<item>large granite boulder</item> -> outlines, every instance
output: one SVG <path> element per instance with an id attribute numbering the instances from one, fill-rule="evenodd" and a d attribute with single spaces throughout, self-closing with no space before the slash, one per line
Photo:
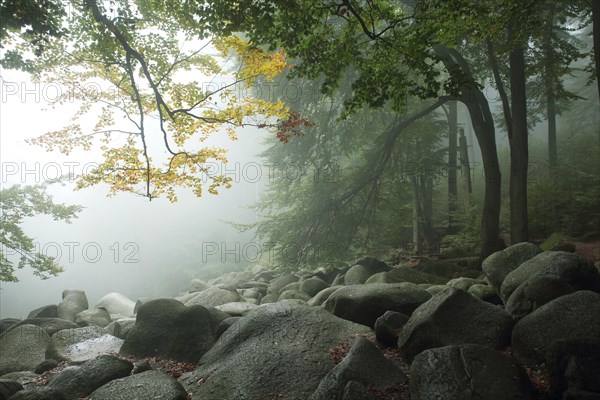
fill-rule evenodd
<path id="1" fill-rule="evenodd" d="M 47 332 L 49 336 L 53 335 L 57 332 L 61 330 L 68 329 L 73 329 L 81 327 L 73 322 L 58 318 L 28 318 L 10 327 L 8 330 L 13 329 L 19 326 L 26 325 L 31 325 L 38 326 L 43 329 Z"/>
<path id="2" fill-rule="evenodd" d="M 523 364 L 530 366 L 546 363 L 547 352 L 554 341 L 564 339 L 576 340 L 591 337 L 600 337 L 600 294 L 589 291 L 579 291 L 574 293 L 560 297 L 546 304 L 524 317 L 515 325 L 512 335 L 512 347 L 514 356 Z"/>
<path id="3" fill-rule="evenodd" d="M 262 305 L 240 319 L 225 331 L 214 347 L 202 357 L 196 370 L 183 375 L 179 380 L 192 395 L 192 399 L 247 400 L 262 400 L 280 397 L 289 400 L 306 400 L 317 388 L 321 380 L 335 365 L 328 351 L 354 335 L 372 333 L 371 329 L 347 321 L 334 316 L 322 309 L 294 301 L 289 300 L 277 303 Z"/>
<path id="4" fill-rule="evenodd" d="M 576 291 L 569 283 L 564 280 L 555 277 L 543 275 L 540 273 L 533 276 L 520 285 L 511 295 L 506 303 L 505 308 L 515 319 L 519 319 L 532 312 L 547 303 L 559 297 L 572 293 Z"/>
<path id="5" fill-rule="evenodd" d="M 312 298 L 321 291 L 329 287 L 327 283 L 320 278 L 316 277 L 311 277 L 301 282 L 300 290 L 308 295 Z"/>
<path id="6" fill-rule="evenodd" d="M 172 400 L 187 400 L 188 396 L 185 390 L 177 380 L 170 376 L 162 372 L 154 370 L 150 370 L 126 377 L 114 380 L 106 384 L 93 392 L 91 396 L 92 400 L 136 400 L 149 399 Z"/>
<path id="7" fill-rule="evenodd" d="M 376 337 L 377 340 L 384 345 L 390 347 L 397 345 L 399 334 L 404 325 L 409 321 L 409 317 L 404 314 L 392 311 L 386 311 L 383 315 L 376 320 L 374 328 Z"/>
<path id="8" fill-rule="evenodd" d="M 19 391 L 23 390 L 23 386 L 18 382 L 14 380 L 0 379 L 0 400 L 6 400 Z"/>
<path id="9" fill-rule="evenodd" d="M 369 284 L 374 283 L 396 283 L 407 282 L 417 284 L 445 284 L 448 280 L 448 278 L 420 271 L 412 267 L 400 265 L 388 271 L 375 274 L 365 282 Z"/>
<path id="10" fill-rule="evenodd" d="M 103 354 L 117 353 L 123 343 L 123 340 L 108 334 L 101 328 L 97 326 L 90 326 L 74 329 L 69 329 L 60 331 L 53 335 L 50 344 L 47 349 L 46 358 L 61 361 L 66 361 L 70 363 L 82 363 Z"/>
<path id="11" fill-rule="evenodd" d="M 134 315 L 134 311 L 136 303 L 131 300 L 124 295 L 120 293 L 113 292 L 105 295 L 96 303 L 96 308 L 102 308 L 106 310 L 110 314 L 116 314 L 120 315 L 124 317 L 131 317 Z"/>
<path id="12" fill-rule="evenodd" d="M 330 371 L 321 381 L 318 387 L 315 391 L 309 398 L 309 400 L 329 400 L 342 398 L 347 384 L 352 381 L 361 383 L 366 387 L 379 391 L 383 391 L 400 385 L 407 382 L 408 378 L 394 363 L 385 358 L 377 348 L 369 341 L 363 337 L 359 337 L 343 360 Z"/>
<path id="13" fill-rule="evenodd" d="M 200 291 L 206 290 L 209 286 L 208 284 L 203 281 L 199 279 L 192 279 L 188 285 L 187 289 L 189 293 L 202 292 Z"/>
<path id="14" fill-rule="evenodd" d="M 552 276 L 564 280 L 578 290 L 586 289 L 584 290 L 600 291 L 600 277 L 597 270 L 593 265 L 580 256 L 576 254 L 559 251 L 548 251 L 538 255 L 523 263 L 519 267 L 508 274 L 501 286 L 501 297 L 506 301 L 510 298 L 511 294 L 522 284 L 531 277 L 539 273 L 548 276 Z"/>
<path id="15" fill-rule="evenodd" d="M 58 304 L 57 309 L 57 314 L 58 318 L 59 318 L 74 322 L 78 313 L 82 311 L 87 310 L 89 306 L 88 302 L 87 297 L 84 291 L 80 290 L 70 290 L 68 289 L 63 291 L 62 296 L 62 301 Z"/>
<path id="16" fill-rule="evenodd" d="M 413 284 L 408 283 L 390 284 L 375 283 L 366 285 L 355 285 L 342 287 L 336 291 L 323 303 L 322 307 L 339 317 L 374 328 L 375 321 L 387 311 L 395 311 L 409 315 L 419 306 L 430 299 L 431 295 L 421 288 Z"/>
<path id="17" fill-rule="evenodd" d="M 213 286 L 205 290 L 197 293 L 196 295 L 185 303 L 186 306 L 200 305 L 204 307 L 214 307 L 228 303 L 245 301 L 234 289 L 231 290 L 219 287 Z"/>
<path id="18" fill-rule="evenodd" d="M 426 350 L 416 356 L 411 366 L 411 373 L 410 388 L 411 400 L 436 400 L 440 399 L 449 400 L 503 400 L 528 399 L 531 391 L 531 386 L 526 374 L 518 367 L 512 359 L 497 351 L 486 346 L 470 344 L 462 344 L 435 348 Z"/>
<path id="19" fill-rule="evenodd" d="M 416 309 L 400 333 L 398 344 L 402 352 L 409 361 L 423 351 L 431 348 L 461 344 L 475 344 L 484 345 L 498 349 L 510 345 L 510 338 L 513 321 L 509 314 L 502 309 L 479 299 L 460 289 L 452 288 L 447 288 Z"/>
<path id="20" fill-rule="evenodd" d="M 279 295 L 282 288 L 289 284 L 294 282 L 298 282 L 300 278 L 293 274 L 286 274 L 279 277 L 272 281 L 269 285 L 268 292 L 274 294 Z"/>
<path id="21" fill-rule="evenodd" d="M 83 327 L 90 326 L 97 326 L 103 328 L 110 324 L 112 322 L 111 317 L 108 311 L 102 308 L 93 308 L 95 309 L 81 311 L 81 312 L 77 314 L 75 321 L 78 325 Z"/>
<path id="22" fill-rule="evenodd" d="M 69 400 L 76 400 L 90 394 L 95 390 L 113 380 L 125 377 L 129 375 L 133 368 L 133 364 L 126 360 L 110 355 L 102 355 L 77 366 L 71 366 L 66 368 L 49 380 L 47 386 L 57 389 L 60 392 Z"/>
<path id="23" fill-rule="evenodd" d="M 329 287 L 325 289 L 324 289 L 318 293 L 306 303 L 310 304 L 308 305 L 316 306 L 320 306 L 326 301 L 329 296 L 343 286 L 341 285 L 337 285 L 335 286 Z"/>
<path id="24" fill-rule="evenodd" d="M 18 392 L 11 397 L 10 396 L 10 400 L 67 400 L 57 389 L 48 387 L 32 387 Z"/>
<path id="25" fill-rule="evenodd" d="M 46 351 L 50 343 L 50 338 L 46 331 L 37 326 L 31 325 L 21 325 L 5 333 L 0 336 L 0 376 L 11 372 L 22 371 L 33 371 L 38 364 L 45 360 Z"/>
<path id="26" fill-rule="evenodd" d="M 370 269 L 362 265 L 357 264 L 351 267 L 346 273 L 344 279 L 344 285 L 348 286 L 353 285 L 357 285 L 365 283 L 373 273 Z"/>
<path id="27" fill-rule="evenodd" d="M 500 293 L 501 285 L 508 274 L 519 267 L 522 263 L 543 252 L 539 247 L 531 243 L 523 242 L 513 245 L 503 250 L 495 252 L 486 258 L 482 264 L 482 268 L 492 286 L 496 289 L 497 293 Z"/>
<path id="28" fill-rule="evenodd" d="M 546 368 L 550 372 L 549 376 L 550 386 L 550 398 L 562 399 L 565 393 L 582 392 L 587 392 L 600 397 L 600 336 L 580 339 L 562 339 L 554 341 L 547 352 L 547 363 Z"/>
<path id="29" fill-rule="evenodd" d="M 173 299 L 158 299 L 147 303 L 141 306 L 138 311 L 136 323 L 130 331 L 119 353 L 126 355 L 132 355 L 138 357 L 161 357 L 179 361 L 192 362 L 197 362 L 203 354 L 213 346 L 216 340 L 216 330 L 220 321 L 206 308 L 198 305 L 188 307 Z"/>
<path id="30" fill-rule="evenodd" d="M 34 310 L 33 310 L 29 313 L 27 318 L 57 318 L 58 305 L 47 305 Z"/>

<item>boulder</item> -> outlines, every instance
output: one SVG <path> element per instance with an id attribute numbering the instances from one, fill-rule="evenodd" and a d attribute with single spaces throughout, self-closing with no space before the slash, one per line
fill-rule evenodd
<path id="1" fill-rule="evenodd" d="M 104 328 L 107 333 L 121 339 L 125 339 L 135 324 L 136 320 L 135 318 L 126 318 L 124 319 L 120 319 L 112 322 Z"/>
<path id="2" fill-rule="evenodd" d="M 213 346 L 216 340 L 216 331 L 219 321 L 208 309 L 202 306 L 186 306 L 173 299 L 158 299 L 145 304 L 140 307 L 137 316 L 137 321 L 127 336 L 120 350 L 121 354 L 139 357 L 161 357 L 178 361 L 197 362 L 203 354 Z"/>
<path id="3" fill-rule="evenodd" d="M 204 307 L 214 307 L 233 302 L 243 301 L 243 298 L 234 290 L 229 290 L 213 286 L 201 292 L 185 303 L 186 306 L 200 305 Z"/>
<path id="4" fill-rule="evenodd" d="M 112 321 L 111 317 L 108 311 L 102 308 L 97 308 L 90 310 L 85 310 L 77 314 L 75 321 L 78 325 L 82 327 L 91 326 L 97 326 L 103 328 L 110 324 Z"/>
<path id="5" fill-rule="evenodd" d="M 362 265 L 357 264 L 351 267 L 346 273 L 344 279 L 344 285 L 348 286 L 353 285 L 357 285 L 365 283 L 373 273 L 370 269 Z"/>
<path id="6" fill-rule="evenodd" d="M 179 380 L 194 399 L 245 400 L 262 400 L 280 397 L 289 400 L 306 400 L 315 390 L 321 380 L 335 365 L 328 351 L 343 342 L 353 335 L 371 333 L 370 329 L 338 318 L 320 308 L 289 300 L 260 306 L 241 319 L 230 329 L 226 330 L 213 348 L 200 359 L 197 370 L 184 374 Z"/>
<path id="7" fill-rule="evenodd" d="M 12 318 L 2 318 L 4 319 L 0 319 L 0 334 L 1 334 L 8 330 L 8 329 L 13 327 L 21 321 L 20 319 Z"/>
<path id="8" fill-rule="evenodd" d="M 54 359 L 60 361 L 66 361 L 70 363 L 82 363 L 103 354 L 117 353 L 123 342 L 123 340 L 108 334 L 101 328 L 97 326 L 89 326 L 80 328 L 63 330 L 58 332 L 52 336 L 51 341 L 46 353 L 46 358 Z"/>
<path id="9" fill-rule="evenodd" d="M 38 364 L 34 370 L 35 374 L 42 374 L 47 371 L 51 370 L 55 368 L 59 365 L 59 361 L 52 359 L 47 359 Z"/>
<path id="10" fill-rule="evenodd" d="M 36 379 L 39 375 L 31 371 L 20 371 L 16 372 L 12 372 L 0 376 L 0 379 L 15 381 L 22 385 L 24 389 L 27 389 L 34 386 L 32 382 Z"/>
<path id="11" fill-rule="evenodd" d="M 58 318 L 31 318 L 20 321 L 16 324 L 10 327 L 9 330 L 23 325 L 31 325 L 38 326 L 43 329 L 47 332 L 49 336 L 53 335 L 57 332 L 61 330 L 68 329 L 73 329 L 81 327 L 73 322 L 65 320 Z"/>
<path id="12" fill-rule="evenodd" d="M 47 305 L 34 310 L 29 313 L 27 319 L 33 318 L 57 318 L 57 312 L 58 308 L 57 305 Z"/>
<path id="13" fill-rule="evenodd" d="M 18 371 L 33 371 L 38 364 L 45 360 L 46 350 L 50 343 L 50 338 L 46 331 L 39 327 L 32 325 L 21 325 L 3 334 L 0 338 L 0 375 Z"/>
<path id="14" fill-rule="evenodd" d="M 150 370 L 126 377 L 114 380 L 106 384 L 93 392 L 91 396 L 92 400 L 127 400 L 150 399 L 173 400 L 187 400 L 188 396 L 185 390 L 177 380 L 162 372 L 154 370 Z"/>
<path id="15" fill-rule="evenodd" d="M 331 287 L 344 285 L 345 277 L 345 273 L 340 273 L 336 275 L 331 284 Z"/>
<path id="16" fill-rule="evenodd" d="M 559 278 L 537 274 L 528 279 L 513 292 L 507 301 L 505 308 L 515 319 L 519 319 L 532 312 L 543 305 L 559 297 L 575 292 L 575 289 L 567 282 Z"/>
<path id="17" fill-rule="evenodd" d="M 307 294 L 312 298 L 321 291 L 330 286 L 320 278 L 316 277 L 311 277 L 301 282 L 300 289 L 303 292 Z"/>
<path id="18" fill-rule="evenodd" d="M 568 339 L 574 340 L 592 337 L 600 337 L 600 294 L 589 291 L 578 291 L 571 294 L 560 297 L 546 304 L 524 317 L 515 325 L 512 335 L 512 347 L 514 356 L 522 363 L 532 367 L 546 362 L 547 351 L 555 340 Z"/>
<path id="19" fill-rule="evenodd" d="M 381 391 L 395 387 L 407 382 L 408 378 L 396 365 L 384 357 L 378 349 L 369 341 L 363 337 L 359 337 L 343 360 L 332 369 L 321 381 L 318 387 L 315 391 L 309 398 L 309 400 L 329 400 L 342 398 L 347 384 L 352 381 L 360 383 L 369 388 Z"/>
<path id="20" fill-rule="evenodd" d="M 474 284 L 468 288 L 468 293 L 482 300 L 492 304 L 498 305 L 502 304 L 502 302 L 497 291 L 492 286 L 485 284 Z"/>
<path id="21" fill-rule="evenodd" d="M 402 313 L 391 311 L 386 311 L 383 315 L 376 320 L 374 328 L 376 337 L 377 340 L 384 345 L 390 347 L 397 346 L 399 334 L 402 328 L 410 318 Z"/>
<path id="22" fill-rule="evenodd" d="M 133 317 L 136 303 L 131 300 L 121 293 L 117 293 L 113 292 L 106 295 L 99 300 L 96 305 L 96 308 L 102 308 L 109 312 L 109 314 L 118 314 L 125 317 Z"/>
<path id="23" fill-rule="evenodd" d="M 396 283 L 407 282 L 417 284 L 444 284 L 449 280 L 446 278 L 423 272 L 408 266 L 397 266 L 389 271 L 376 274 L 370 277 L 365 283 Z"/>
<path id="24" fill-rule="evenodd" d="M 74 322 L 78 313 L 82 311 L 87 310 L 89 306 L 88 302 L 87 297 L 84 291 L 80 290 L 70 290 L 68 289 L 63 291 L 62 296 L 62 301 L 58 304 L 57 309 L 57 314 L 58 318 L 64 319 L 69 321 Z"/>
<path id="25" fill-rule="evenodd" d="M 447 288 L 416 309 L 404 327 L 399 337 L 398 344 L 404 356 L 410 361 L 418 354 L 427 349 L 449 345 L 466 344 L 474 344 L 485 345 L 497 349 L 502 348 L 510 344 L 510 338 L 513 321 L 509 314 L 501 308 L 485 302 L 460 289 L 452 288 Z"/>
<path id="26" fill-rule="evenodd" d="M 59 391 L 54 388 L 46 387 L 33 387 L 33 388 L 20 391 L 13 395 L 9 400 L 67 400 Z"/>
<path id="27" fill-rule="evenodd" d="M 486 258 L 482 264 L 482 270 L 486 275 L 491 286 L 499 293 L 503 282 L 509 273 L 518 268 L 521 264 L 542 252 L 540 248 L 532 243 L 522 242 L 513 245 L 503 250 L 495 252 Z"/>
<path id="28" fill-rule="evenodd" d="M 560 251 L 548 251 L 538 255 L 523 263 L 516 269 L 507 275 L 501 287 L 501 296 L 504 301 L 507 301 L 512 293 L 523 283 L 531 277 L 539 273 L 549 276 L 553 276 L 566 281 L 577 290 L 585 289 L 600 292 L 600 275 L 593 265 L 578 255 Z"/>
<path id="29" fill-rule="evenodd" d="M 390 268 L 386 263 L 373 257 L 367 256 L 359 259 L 354 262 L 354 265 L 360 265 L 368 269 L 372 274 L 389 270 Z"/>
<path id="30" fill-rule="evenodd" d="M 299 282 L 293 282 L 286 285 L 282 288 L 281 288 L 279 292 L 280 294 L 286 291 L 291 290 L 295 291 L 299 291 L 301 283 Z"/>
<path id="31" fill-rule="evenodd" d="M 279 294 L 277 293 L 270 293 L 266 295 L 261 299 L 260 304 L 264 304 L 273 303 L 277 302 L 279 298 Z"/>
<path id="32" fill-rule="evenodd" d="M 373 392 L 369 391 L 364 385 L 358 382 L 354 381 L 349 381 L 346 385 L 343 392 L 342 400 L 378 400 L 382 398 L 377 396 Z"/>
<path id="33" fill-rule="evenodd" d="M 19 391 L 23 390 L 23 386 L 19 382 L 12 380 L 4 379 L 0 379 L 0 400 L 6 400 Z"/>
<path id="34" fill-rule="evenodd" d="M 146 297 L 142 297 L 137 300 L 134 309 L 134 314 L 138 314 L 137 313 L 139 309 L 142 305 L 147 303 L 153 300 L 155 300 L 155 298 Z M 186 301 L 194 297 L 196 295 L 192 293 L 188 295 L 190 296 Z M 182 301 L 182 303 L 185 303 L 185 301 Z"/>
<path id="35" fill-rule="evenodd" d="M 228 303 L 215 307 L 217 309 L 226 313 L 231 316 L 243 316 L 245 315 L 258 306 L 247 302 L 235 302 L 233 303 Z"/>
<path id="36" fill-rule="evenodd" d="M 293 274 L 286 274 L 277 278 L 270 283 L 268 291 L 269 293 L 273 293 L 279 295 L 282 288 L 291 283 L 299 281 L 299 277 Z"/>
<path id="37" fill-rule="evenodd" d="M 306 303 L 310 304 L 308 305 L 315 306 L 319 306 L 323 304 L 331 294 L 335 292 L 338 289 L 342 287 L 342 285 L 339 285 L 330 287 L 324 289 L 318 293 Z"/>
<path id="38" fill-rule="evenodd" d="M 530 398 L 531 386 L 526 374 L 518 367 L 512 359 L 497 351 L 486 346 L 471 344 L 462 344 L 428 349 L 417 355 L 411 365 L 411 379 L 409 384 L 411 400 L 435 400 L 439 399 L 450 400 L 503 400 L 526 399 Z"/>
<path id="39" fill-rule="evenodd" d="M 230 317 L 220 322 L 217 328 L 216 337 L 218 338 L 228 329 L 240 319 L 243 317 Z"/>
<path id="40" fill-rule="evenodd" d="M 467 291 L 472 286 L 476 284 L 484 284 L 485 282 L 481 280 L 465 277 L 458 277 L 460 278 L 456 278 L 452 279 L 446 283 L 447 286 L 456 288 L 461 289 Z"/>
<path id="41" fill-rule="evenodd" d="M 200 292 L 207 289 L 209 285 L 203 281 L 199 279 L 192 279 L 188 285 L 187 290 L 190 293 Z"/>
<path id="42" fill-rule="evenodd" d="M 554 341 L 548 350 L 547 357 L 547 370 L 550 371 L 549 377 L 550 387 L 550 397 L 558 399 L 563 398 L 563 394 L 568 391 L 572 393 L 576 391 L 582 391 L 594 393 L 600 396 L 600 336 L 580 339 L 563 339 Z"/>
<path id="43" fill-rule="evenodd" d="M 373 327 L 376 320 L 387 311 L 395 311 L 409 315 L 419 306 L 428 300 L 431 296 L 423 289 L 413 284 L 408 283 L 390 284 L 375 283 L 367 285 L 355 285 L 343 287 L 336 291 L 323 303 L 322 307 L 339 317 L 368 326 Z"/>
<path id="44" fill-rule="evenodd" d="M 463 268 L 455 263 L 441 260 L 433 260 L 428 258 L 424 258 L 419 260 L 418 264 L 411 268 L 422 272 L 450 279 L 455 277 L 462 272 Z"/>
<path id="45" fill-rule="evenodd" d="M 77 366 L 71 366 L 66 368 L 49 380 L 47 386 L 54 388 L 63 394 L 66 399 L 71 400 L 76 400 L 82 397 L 85 397 L 97 389 L 111 381 L 128 376 L 131 372 L 133 368 L 133 364 L 126 360 L 110 355 L 102 355 Z"/>
<path id="46" fill-rule="evenodd" d="M 298 290 L 290 289 L 288 290 L 283 290 L 278 298 L 278 301 L 287 300 L 301 300 L 307 302 L 310 300 L 310 296 L 304 292 Z"/>

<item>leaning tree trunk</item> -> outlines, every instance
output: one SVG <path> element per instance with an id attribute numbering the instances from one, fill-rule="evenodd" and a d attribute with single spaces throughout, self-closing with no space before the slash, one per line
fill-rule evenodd
<path id="1" fill-rule="evenodd" d="M 448 220 L 448 233 L 452 234 L 456 233 L 457 199 L 458 190 L 457 187 L 457 159 L 458 147 L 457 143 L 458 121 L 457 102 L 452 100 L 449 104 L 448 118 L 449 132 L 448 161 L 448 211 L 449 215 Z"/>
<path id="2" fill-rule="evenodd" d="M 457 50 L 434 44 L 434 49 L 437 55 L 441 57 L 446 69 L 452 74 L 455 79 L 465 82 L 461 88 L 461 93 L 458 100 L 465 104 L 469 112 L 474 130 L 481 152 L 485 177 L 485 188 L 483 210 L 481 222 L 481 238 L 482 244 L 480 257 L 485 257 L 505 246 L 499 236 L 499 225 L 501 201 L 501 177 L 495 139 L 495 127 L 487 98 L 477 86 L 467 62 Z"/>
<path id="3" fill-rule="evenodd" d="M 599 95 L 600 97 L 600 0 L 592 0 L 592 9 L 593 31 L 593 35 L 594 51 L 596 76 L 598 88 Z"/>
<path id="4" fill-rule="evenodd" d="M 528 241 L 527 189 L 528 149 L 527 115 L 525 66 L 524 51 L 522 47 L 511 50 L 509 57 L 511 94 L 512 128 L 512 137 L 508 136 L 511 155 L 510 160 L 511 167 L 510 180 L 510 211 L 511 243 L 516 243 Z"/>

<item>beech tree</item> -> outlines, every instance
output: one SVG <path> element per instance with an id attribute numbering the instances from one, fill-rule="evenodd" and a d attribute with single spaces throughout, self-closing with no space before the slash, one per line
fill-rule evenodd
<path id="1" fill-rule="evenodd" d="M 47 215 L 58 221 L 71 222 L 83 208 L 77 205 L 68 205 L 55 203 L 50 195 L 46 193 L 45 185 L 25 186 L 14 185 L 0 190 L 0 282 L 15 282 L 19 279 L 15 276 L 16 269 L 30 267 L 34 275 L 44 279 L 58 275 L 62 270 L 53 257 L 38 252 L 32 238 L 26 235 L 21 226 L 24 218 L 31 217 L 35 215 Z M 11 255 L 19 259 L 16 264 L 10 259 Z"/>
<path id="2" fill-rule="evenodd" d="M 51 108 L 77 99 L 81 107 L 66 127 L 30 140 L 32 144 L 69 154 L 76 148 L 101 150 L 103 159 L 96 167 L 76 179 L 77 189 L 102 183 L 107 184 L 111 195 L 122 191 L 135 193 L 151 199 L 163 195 L 172 201 L 177 201 L 177 187 L 189 188 L 199 197 L 207 185 L 209 193 L 216 194 L 219 188 L 231 186 L 231 178 L 213 172 L 209 160 L 227 161 L 225 149 L 199 146 L 212 134 L 225 131 L 232 140 L 236 140 L 236 128 L 247 126 L 272 129 L 280 140 L 287 141 L 309 122 L 289 111 L 283 102 L 275 102 L 239 95 L 239 85 L 252 86 L 259 77 L 270 80 L 289 66 L 284 51 L 268 53 L 236 36 L 198 36 L 188 28 L 172 10 L 159 8 L 150 3 L 121 1 L 102 2 L 89 1 L 64 3 L 69 8 L 59 40 L 51 31 L 42 50 L 23 68 L 32 72 L 35 80 L 63 88 L 51 102 Z M 26 32 L 14 37 L 13 48 L 19 59 L 25 60 L 30 43 Z M 234 54 L 240 64 L 238 69 L 228 74 L 227 65 L 229 53 Z M 217 56 L 207 56 L 207 49 L 218 52 Z M 98 116 L 94 124 L 89 124 L 90 116 Z"/>

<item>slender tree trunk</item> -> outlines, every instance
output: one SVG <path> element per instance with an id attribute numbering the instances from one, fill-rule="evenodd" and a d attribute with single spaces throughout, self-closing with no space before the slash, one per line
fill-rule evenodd
<path id="1" fill-rule="evenodd" d="M 549 164 L 549 171 L 552 177 L 556 177 L 555 176 L 557 165 L 557 135 L 556 112 L 556 106 L 554 92 L 550 87 L 547 93 L 546 106 L 547 110 L 548 128 L 548 142 Z"/>
<path id="2" fill-rule="evenodd" d="M 499 235 L 499 224 L 501 201 L 501 176 L 498 159 L 495 138 L 495 130 L 493 118 L 490 110 L 488 101 L 475 82 L 468 64 L 462 56 L 456 49 L 451 49 L 437 44 L 433 46 L 435 52 L 441 57 L 446 69 L 458 79 L 462 78 L 466 82 L 461 88 L 461 93 L 459 99 L 468 109 L 474 130 L 481 152 L 485 177 L 485 188 L 483 210 L 481 222 L 481 238 L 482 244 L 481 257 L 485 257 L 505 246 Z"/>
<path id="3" fill-rule="evenodd" d="M 599 95 L 600 97 L 600 0 L 592 0 L 592 9 L 593 31 L 593 38 L 594 48 L 596 76 L 598 88 Z"/>
<path id="4" fill-rule="evenodd" d="M 415 254 L 420 254 L 422 251 L 422 234 L 421 211 L 421 202 L 419 194 L 419 187 L 416 174 L 411 174 L 410 179 L 412 188 L 413 210 L 413 236 L 414 250 Z"/>
<path id="5" fill-rule="evenodd" d="M 509 57 L 511 94 L 512 128 L 512 137 L 508 136 L 511 154 L 510 161 L 511 166 L 510 183 L 510 207 L 511 229 L 511 243 L 516 243 L 528 241 L 527 188 L 528 146 L 527 115 L 526 93 L 525 89 L 526 85 L 524 51 L 522 47 L 511 50 Z"/>
<path id="6" fill-rule="evenodd" d="M 557 135 L 556 115 L 557 117 L 556 104 L 555 85 L 557 80 L 555 76 L 555 50 L 553 46 L 554 24 L 554 18 L 556 6 L 556 2 L 553 2 L 548 11 L 548 15 L 546 21 L 547 27 L 543 44 L 546 97 L 546 105 L 548 128 L 548 153 L 549 171 L 550 175 L 554 177 L 557 165 Z"/>
<path id="7" fill-rule="evenodd" d="M 449 217 L 448 221 L 449 227 L 448 232 L 452 234 L 456 232 L 457 196 L 458 192 L 457 185 L 457 137 L 458 123 L 457 102 L 453 101 L 449 103 L 448 121 L 449 129 L 448 167 L 448 207 Z"/>

